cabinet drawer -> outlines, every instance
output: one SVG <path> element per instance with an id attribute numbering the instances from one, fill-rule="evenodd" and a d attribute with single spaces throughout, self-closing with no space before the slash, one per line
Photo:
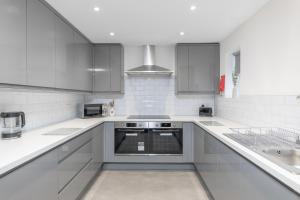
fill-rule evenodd
<path id="1" fill-rule="evenodd" d="M 92 143 L 93 142 L 89 141 L 81 147 L 76 151 L 64 160 L 63 161 L 59 163 L 58 169 L 59 181 L 59 190 L 60 190 L 68 184 L 80 171 L 91 159 L 92 157 Z"/>
<path id="2" fill-rule="evenodd" d="M 53 150 L 20 167 L 6 175 L 0 178 L 0 199 L 3 200 L 53 200 L 57 199 L 57 195 L 58 191 L 57 186 L 57 151 Z"/>
<path id="3" fill-rule="evenodd" d="M 92 161 L 90 161 L 78 175 L 59 193 L 59 200 L 74 200 L 78 198 L 78 197 L 88 184 L 93 178 L 97 172 L 98 168 L 98 164 L 97 164 Z"/>
<path id="4" fill-rule="evenodd" d="M 59 147 L 59 149 L 58 156 L 60 162 L 68 156 L 75 151 L 89 140 L 92 138 L 92 133 L 93 132 L 90 131 L 86 132 L 72 140 L 66 143 Z"/>

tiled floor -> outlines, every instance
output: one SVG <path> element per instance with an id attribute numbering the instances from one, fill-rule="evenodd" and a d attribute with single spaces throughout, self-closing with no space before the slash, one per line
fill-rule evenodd
<path id="1" fill-rule="evenodd" d="M 194 171 L 103 171 L 94 184 L 83 198 L 83 200 L 166 200 L 170 199 L 175 200 L 209 200 Z"/>

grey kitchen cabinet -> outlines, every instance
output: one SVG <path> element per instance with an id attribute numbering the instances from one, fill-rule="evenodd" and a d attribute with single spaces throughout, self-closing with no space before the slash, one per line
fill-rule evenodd
<path id="1" fill-rule="evenodd" d="M 177 57 L 177 63 L 176 61 L 177 67 L 176 75 L 177 81 L 177 91 L 189 91 L 189 71 L 188 52 L 188 48 L 190 48 L 186 45 L 180 45 L 182 46 L 177 46 L 177 53 L 176 51 Z"/>
<path id="2" fill-rule="evenodd" d="M 55 21 L 55 38 L 56 36 L 55 45 L 55 82 L 56 88 L 67 89 L 73 89 L 77 88 L 75 82 L 77 81 L 75 66 L 75 46 L 74 33 L 73 29 L 69 26 L 62 20 L 56 16 Z"/>
<path id="3" fill-rule="evenodd" d="M 92 145 L 93 151 L 92 149 L 93 154 L 92 157 L 94 162 L 99 164 L 101 166 L 103 162 L 104 158 L 104 124 L 101 124 L 92 130 L 93 134 L 93 141 Z"/>
<path id="4" fill-rule="evenodd" d="M 58 193 L 57 180 L 58 176 L 57 171 L 57 151 L 53 150 L 21 167 L 0 178 L 0 189 L 1 199 L 10 200 L 22 200 L 26 199 L 35 200 L 58 200 Z"/>
<path id="5" fill-rule="evenodd" d="M 74 49 L 75 53 L 74 60 L 74 77 L 76 77 L 76 81 L 73 84 L 73 89 L 86 91 L 90 91 L 92 90 L 92 86 L 93 80 L 92 81 L 93 75 L 92 70 L 93 66 L 92 61 L 92 47 L 90 43 L 79 33 L 78 32 L 74 32 L 74 36 L 75 44 Z"/>
<path id="6" fill-rule="evenodd" d="M 74 139 L 61 146 L 59 154 L 61 154 L 58 168 L 59 170 L 59 193 L 58 195 L 60 200 L 71 200 L 78 199 L 93 178 L 96 174 L 100 168 L 99 163 L 95 161 L 95 143 L 100 144 L 100 142 L 95 142 L 95 130 L 100 129 L 98 125 L 97 127 L 86 132 Z M 102 138 L 97 137 L 98 140 Z"/>
<path id="7" fill-rule="evenodd" d="M 123 65 L 123 47 L 120 45 L 114 45 L 110 46 L 110 73 L 110 82 L 111 88 L 109 89 L 113 92 L 120 92 L 122 91 L 123 79 L 124 74 Z"/>
<path id="8" fill-rule="evenodd" d="M 194 130 L 194 160 L 196 168 L 214 199 L 217 200 L 250 200 L 254 199 L 259 200 L 267 200 L 280 199 L 295 200 L 300 198 L 300 196 L 295 193 L 252 163 L 224 144 L 213 136 L 208 133 L 201 128 L 195 125 Z"/>
<path id="9" fill-rule="evenodd" d="M 55 46 L 55 61 L 55 87 L 62 89 L 66 89 L 86 91 L 91 91 L 92 89 L 92 47 L 90 43 L 80 34 L 62 20 L 56 16 L 55 31 L 56 35 Z"/>
<path id="10" fill-rule="evenodd" d="M 183 93 L 214 93 L 217 88 L 217 83 L 219 76 L 219 72 L 220 54 L 219 44 L 177 44 L 176 49 L 176 91 L 178 94 Z"/>
<path id="11" fill-rule="evenodd" d="M 82 145 L 79 149 L 74 152 L 69 156 L 65 159 L 59 162 L 58 168 L 59 180 L 58 178 L 59 186 L 59 190 L 61 190 L 79 173 L 86 165 L 92 158 L 92 144 L 91 140 L 86 143 Z"/>
<path id="12" fill-rule="evenodd" d="M 0 25 L 1 29 L 0 34 L 0 83 L 9 84 L 13 84 L 26 85 L 26 0 L 1 0 L 0 3 L 1 12 L 0 13 Z"/>
<path id="13" fill-rule="evenodd" d="M 22 200 L 26 199 L 35 200 L 74 200 L 79 198 L 91 181 L 96 175 L 100 168 L 99 162 L 93 161 L 94 155 L 93 151 L 94 139 L 93 130 L 101 130 L 100 125 L 94 129 L 89 130 L 46 153 L 32 160 L 0 177 L 0 199 L 11 200 Z M 48 138 L 52 136 L 44 136 Z M 98 145 L 101 142 L 97 141 Z"/>
<path id="14" fill-rule="evenodd" d="M 50 87 L 55 87 L 55 17 L 52 11 L 51 11 L 39 0 L 27 0 L 27 85 L 33 86 Z"/>
<path id="15" fill-rule="evenodd" d="M 73 200 L 80 199 L 81 196 L 84 192 L 84 190 L 87 186 L 88 188 L 89 183 L 93 178 L 96 174 L 98 170 L 98 166 L 94 163 L 91 160 L 77 175 L 77 176 L 73 178 L 69 184 L 59 193 L 59 200 Z"/>
<path id="16" fill-rule="evenodd" d="M 123 93 L 124 87 L 124 66 L 123 49 L 122 45 L 118 44 L 96 44 L 94 47 L 94 87 L 93 92 L 106 92 L 119 93 Z"/>

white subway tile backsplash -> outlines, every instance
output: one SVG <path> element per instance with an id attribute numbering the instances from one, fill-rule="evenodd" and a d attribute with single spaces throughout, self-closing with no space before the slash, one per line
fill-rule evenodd
<path id="1" fill-rule="evenodd" d="M 82 94 L 55 92 L 38 91 L 24 90 L 4 89 L 0 89 L 0 112 L 23 111 L 26 115 L 26 124 L 25 129 L 28 130 L 36 128 L 54 123 L 59 122 L 73 118 L 77 116 L 77 105 L 84 102 L 84 95 Z"/>
<path id="2" fill-rule="evenodd" d="M 300 129 L 300 102 L 299 104 L 295 96 L 242 96 L 239 98 L 231 99 L 220 97 L 216 97 L 216 110 L 217 116 L 223 117 L 232 120 L 251 126 L 271 126 L 287 128 L 291 128 Z"/>
<path id="3" fill-rule="evenodd" d="M 125 77 L 125 92 L 124 96 L 115 98 L 111 96 L 103 95 L 86 95 L 86 102 L 91 103 L 101 103 L 110 101 L 111 99 L 115 99 L 115 104 L 116 114 L 119 115 L 141 114 L 148 115 L 168 114 L 169 115 L 198 115 L 198 109 L 203 103 L 204 105 L 214 107 L 214 95 L 175 95 L 175 78 L 155 77 L 150 78 L 140 77 Z"/>

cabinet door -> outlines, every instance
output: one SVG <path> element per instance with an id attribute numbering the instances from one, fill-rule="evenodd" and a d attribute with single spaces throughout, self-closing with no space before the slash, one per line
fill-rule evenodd
<path id="1" fill-rule="evenodd" d="M 1 29 L 0 34 L 0 83 L 15 84 L 26 84 L 26 0 L 0 0 L 0 25 Z"/>
<path id="2" fill-rule="evenodd" d="M 281 199 L 294 200 L 299 199 L 300 196 L 290 190 L 282 184 L 264 172 L 249 161 L 241 156 L 214 137 L 199 127 L 195 133 L 203 136 L 195 136 L 195 140 L 200 140 L 196 143 L 201 145 L 200 141 L 204 142 L 204 148 L 198 147 L 197 153 L 201 151 L 196 162 L 197 169 L 205 183 L 211 194 L 215 200 L 249 200 L 253 199 L 260 200 L 266 200 Z"/>
<path id="3" fill-rule="evenodd" d="M 101 165 L 103 163 L 104 151 L 104 124 L 101 125 L 93 129 L 93 141 L 92 145 L 93 149 L 93 161 Z"/>
<path id="4" fill-rule="evenodd" d="M 94 49 L 94 91 L 99 92 L 109 92 L 110 90 L 110 47 L 105 45 L 96 45 Z"/>
<path id="5" fill-rule="evenodd" d="M 41 1 L 37 0 L 28 0 L 27 3 L 27 84 L 31 86 L 55 87 L 55 26 L 54 15 Z"/>
<path id="6" fill-rule="evenodd" d="M 90 141 L 86 143 L 61 162 L 59 162 L 58 169 L 59 176 L 58 180 L 59 186 L 59 190 L 60 190 L 68 184 L 85 166 L 92 158 L 92 142 Z"/>
<path id="7" fill-rule="evenodd" d="M 122 90 L 123 76 L 123 62 L 122 64 L 123 51 L 122 46 L 118 45 L 112 45 L 110 48 L 110 64 L 111 74 L 110 72 L 111 78 L 110 76 L 111 90 L 113 92 L 119 92 Z"/>
<path id="8" fill-rule="evenodd" d="M 189 50 L 188 46 L 184 45 L 178 45 L 176 48 L 176 86 L 177 91 L 182 92 L 188 92 L 189 90 L 189 69 L 188 54 Z"/>
<path id="9" fill-rule="evenodd" d="M 55 45 L 55 61 L 56 59 L 55 66 L 55 84 L 57 88 L 66 89 L 75 89 L 74 84 L 77 81 L 75 77 L 76 77 L 76 70 L 74 70 L 74 61 L 75 57 L 74 48 L 75 45 L 74 40 L 74 32 L 70 26 L 57 17 L 54 18 L 56 18 L 55 22 L 55 38 L 56 36 Z"/>
<path id="10" fill-rule="evenodd" d="M 190 46 L 189 47 L 189 79 L 188 77 L 189 85 L 189 90 L 192 92 L 199 92 L 210 93 L 215 91 L 215 78 L 216 68 L 215 64 L 216 56 L 216 45 L 192 45 Z"/>
<path id="11" fill-rule="evenodd" d="M 27 199 L 34 200 L 53 200 L 58 199 L 58 189 L 57 185 L 58 181 L 57 170 L 57 151 L 55 150 L 50 152 L 18 169 L 5 176 L 0 179 L 0 189 L 1 199 L 10 200 L 23 200 Z"/>
<path id="12" fill-rule="evenodd" d="M 74 60 L 74 78 L 76 78 L 76 81 L 74 81 L 73 89 L 91 91 L 92 89 L 92 70 L 91 72 L 92 66 L 92 54 L 91 47 L 89 43 L 83 36 L 76 32 L 75 31 L 74 37 L 75 35 L 75 42 L 74 51 L 75 55 Z"/>

